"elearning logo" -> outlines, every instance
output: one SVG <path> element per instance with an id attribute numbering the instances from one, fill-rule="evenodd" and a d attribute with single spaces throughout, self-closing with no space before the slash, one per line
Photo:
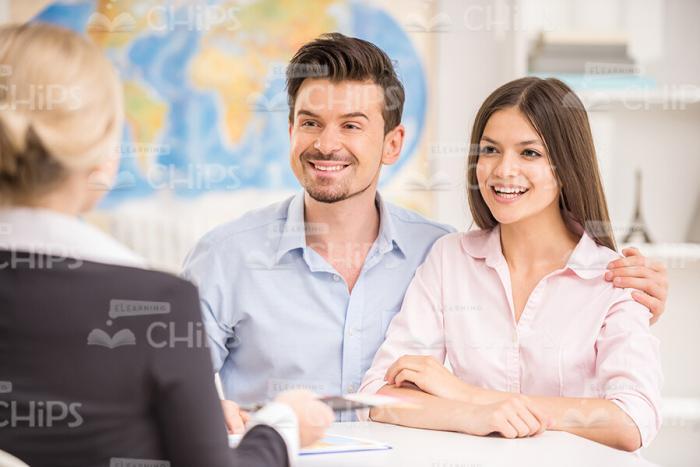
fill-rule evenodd
<path id="1" fill-rule="evenodd" d="M 107 326 L 113 326 L 113 320 L 121 317 L 125 317 L 166 314 L 170 313 L 170 303 L 164 302 L 133 300 L 111 299 L 108 314 L 109 318 L 106 322 Z M 134 333 L 128 328 L 120 329 L 111 335 L 103 329 L 96 328 L 91 330 L 87 337 L 87 345 L 96 346 L 100 346 L 112 349 L 124 346 L 131 346 L 136 345 L 136 338 Z"/>

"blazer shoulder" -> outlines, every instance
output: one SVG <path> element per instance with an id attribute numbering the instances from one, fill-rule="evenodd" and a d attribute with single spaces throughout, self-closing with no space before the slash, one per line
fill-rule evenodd
<path id="1" fill-rule="evenodd" d="M 135 267 L 91 262 L 84 262 L 80 267 L 86 274 L 97 279 L 101 282 L 108 281 L 122 289 L 134 295 L 156 296 L 161 295 L 180 295 L 197 294 L 197 287 L 191 282 L 178 276 L 168 272 Z"/>

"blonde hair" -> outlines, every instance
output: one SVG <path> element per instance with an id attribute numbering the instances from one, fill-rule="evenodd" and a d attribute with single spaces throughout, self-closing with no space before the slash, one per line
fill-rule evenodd
<path id="1" fill-rule="evenodd" d="M 59 185 L 71 171 L 91 168 L 115 153 L 121 133 L 123 120 L 123 100 L 120 83 L 113 67 L 97 46 L 72 31 L 56 26 L 40 23 L 0 27 L 0 204 L 17 203 L 47 193 Z"/>

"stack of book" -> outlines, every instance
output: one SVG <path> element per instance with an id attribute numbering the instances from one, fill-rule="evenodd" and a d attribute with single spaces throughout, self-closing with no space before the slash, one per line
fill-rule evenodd
<path id="1" fill-rule="evenodd" d="M 634 87 L 655 87 L 655 80 L 642 76 L 638 66 L 628 53 L 627 39 L 621 35 L 611 35 L 584 33 L 542 32 L 531 48 L 528 59 L 529 74 L 544 77 L 556 77 L 562 79 L 575 88 L 597 88 L 614 89 Z"/>

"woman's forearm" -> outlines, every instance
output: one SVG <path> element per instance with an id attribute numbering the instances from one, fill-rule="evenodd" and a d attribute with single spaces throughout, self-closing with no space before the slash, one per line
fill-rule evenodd
<path id="1" fill-rule="evenodd" d="M 627 451 L 635 451 L 641 447 L 641 435 L 633 420 L 619 407 L 614 403 L 606 399 L 551 397 L 541 397 L 530 397 L 550 413 L 553 423 L 552 430 L 565 431 L 619 449 Z"/>
<path id="2" fill-rule="evenodd" d="M 564 431 L 622 450 L 633 451 L 641 448 L 641 435 L 633 420 L 619 407 L 609 400 L 597 398 L 577 398 L 534 396 L 527 396 L 548 413 L 553 423 L 549 430 Z M 501 401 L 513 396 L 513 393 L 479 388 L 473 388 L 475 390 L 467 392 L 461 400 L 473 403 L 486 405 Z"/>
<path id="3" fill-rule="evenodd" d="M 464 432 L 464 422 L 465 412 L 468 408 L 468 404 L 457 401 L 442 399 L 417 389 L 402 388 L 386 385 L 379 390 L 378 394 L 393 396 L 406 401 L 406 407 L 376 407 L 370 410 L 370 418 L 375 421 L 417 428 L 460 432 Z M 410 407 L 413 403 L 416 407 Z"/>
<path id="4" fill-rule="evenodd" d="M 507 400 L 517 394 L 493 390 L 481 389 L 457 400 L 451 400 L 440 398 L 417 389 L 401 388 L 386 384 L 377 393 L 398 397 L 409 403 L 413 403 L 417 407 L 379 407 L 371 409 L 370 418 L 375 421 L 417 428 L 451 431 L 482 435 L 489 431 L 482 429 L 478 421 L 469 419 L 476 417 L 475 404 L 483 409 L 491 409 L 486 406 Z M 641 437 L 638 429 L 630 417 L 611 401 L 604 399 L 526 396 L 546 413 L 551 421 L 550 430 L 565 431 L 611 447 L 627 451 L 633 451 L 641 448 Z"/>

